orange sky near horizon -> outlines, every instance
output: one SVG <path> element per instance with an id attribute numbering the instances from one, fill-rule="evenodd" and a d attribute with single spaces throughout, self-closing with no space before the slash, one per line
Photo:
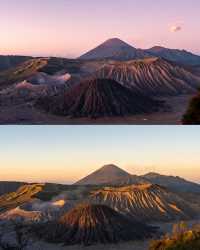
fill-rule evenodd
<path id="1" fill-rule="evenodd" d="M 0 132 L 1 143 L 0 146 L 1 158 L 0 162 L 1 170 L 0 180 L 39 182 L 73 183 L 104 165 L 112 163 L 124 169 L 133 174 L 144 174 L 148 172 L 156 172 L 168 175 L 177 175 L 200 183 L 200 135 L 198 127 L 172 126 L 65 126 L 8 126 L 2 126 Z"/>

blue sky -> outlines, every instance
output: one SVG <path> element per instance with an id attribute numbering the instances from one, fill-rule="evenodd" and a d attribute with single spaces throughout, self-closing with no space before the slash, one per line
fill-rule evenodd
<path id="1" fill-rule="evenodd" d="M 153 0 L 102 0 L 100 1 L 94 0 L 21 0 L 6 0 L 0 1 L 0 19 L 1 41 L 0 54 L 8 54 L 57 55 L 73 57 L 77 56 L 90 49 L 106 39 L 113 37 L 118 37 L 128 42 L 137 47 L 147 48 L 156 45 L 162 45 L 168 47 L 186 49 L 200 54 L 200 31 L 199 27 L 200 19 L 199 13 L 200 5 L 200 1 L 194 0 L 175 0 L 171 1 L 161 0 L 157 1 Z M 177 32 L 170 32 L 173 30 Z"/>
<path id="2" fill-rule="evenodd" d="M 1 142 L 0 146 L 1 158 L 1 180 L 48 181 L 66 183 L 70 183 L 82 177 L 105 164 L 113 163 L 121 167 L 134 174 L 142 174 L 146 172 L 153 171 L 159 172 L 164 174 L 179 175 L 192 180 L 200 182 L 200 135 L 198 127 L 164 126 L 65 126 L 31 126 L 17 126 L 1 127 L 0 134 Z"/>

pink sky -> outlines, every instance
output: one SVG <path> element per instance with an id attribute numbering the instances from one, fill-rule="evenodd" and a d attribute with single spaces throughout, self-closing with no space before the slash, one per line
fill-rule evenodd
<path id="1" fill-rule="evenodd" d="M 7 0 L 0 2 L 0 27 L 1 33 L 0 50 L 0 54 L 18 54 L 41 55 L 54 55 L 70 57 L 76 57 L 107 39 L 114 37 L 118 37 L 128 42 L 136 47 L 147 48 L 156 45 L 161 45 L 167 47 L 185 49 L 200 54 L 200 32 L 199 28 L 200 18 L 199 12 L 200 6 L 200 2 L 196 0 L 178 0 L 170 1 L 140 0 L 139 2 L 136 0 L 104 0 L 100 1 L 94 0 L 42 0 Z"/>

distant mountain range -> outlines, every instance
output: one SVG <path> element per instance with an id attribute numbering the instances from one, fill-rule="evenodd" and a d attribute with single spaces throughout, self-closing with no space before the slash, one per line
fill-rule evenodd
<path id="1" fill-rule="evenodd" d="M 52 58 L 44 58 L 16 57 L 16 61 L 13 62 L 13 57 L 0 57 L 0 63 L 9 59 L 11 63 L 3 70 L 0 69 L 0 101 L 2 108 L 9 111 L 2 112 L 3 120 L 10 120 L 10 116 L 9 112 L 15 112 L 18 120 L 37 120 L 41 115 L 43 120 L 56 119 L 51 114 L 59 116 L 62 121 L 66 116 L 66 120 L 77 118 L 84 118 L 89 120 L 98 118 L 103 120 L 106 117 L 112 120 L 112 118 L 124 119 L 126 117 L 130 118 L 136 115 L 152 114 L 161 113 L 170 112 L 178 116 L 181 112 L 169 103 L 165 105 L 164 101 L 160 102 L 159 99 L 169 102 L 168 98 L 181 95 L 191 95 L 195 94 L 200 86 L 200 67 L 197 62 L 200 57 L 184 51 L 170 50 L 159 47 L 155 47 L 147 51 L 139 50 L 116 38 L 107 41 L 95 49 L 78 59 Z M 25 105 L 27 111 L 20 115 L 14 110 L 20 105 Z"/>
<path id="2" fill-rule="evenodd" d="M 136 59 L 142 58 L 149 57 L 149 54 L 144 51 L 140 49 L 137 49 L 117 38 L 113 38 L 106 41 L 94 49 L 81 56 L 79 59 L 89 60 L 102 59 L 123 60 L 121 61 Z"/>
<path id="3" fill-rule="evenodd" d="M 194 54 L 185 50 L 171 49 L 158 46 L 156 46 L 144 51 L 152 55 L 158 57 L 160 57 L 170 61 L 180 63 L 180 64 L 191 65 L 195 66 L 196 65 L 200 65 L 200 56 Z"/>
<path id="4" fill-rule="evenodd" d="M 79 234 L 78 228 L 82 225 L 84 229 L 83 234 L 87 233 L 93 235 L 92 229 L 85 228 L 83 217 L 79 218 L 79 214 L 88 214 L 87 218 L 92 221 L 98 218 L 104 227 L 105 220 L 99 218 L 95 211 L 102 213 L 107 217 L 106 210 L 110 211 L 110 217 L 115 215 L 121 220 L 118 213 L 131 220 L 134 224 L 150 222 L 165 222 L 177 220 L 189 220 L 197 217 L 200 210 L 200 203 L 198 200 L 200 185 L 176 177 L 164 176 L 157 177 L 160 175 L 151 173 L 144 176 L 134 176 L 114 165 L 110 164 L 104 166 L 95 172 L 81 180 L 74 185 L 44 184 L 25 184 L 14 192 L 6 193 L 0 197 L 0 221 L 13 221 L 24 224 L 38 223 L 44 225 L 42 231 L 39 231 L 42 237 L 52 237 L 52 230 L 57 228 L 63 232 L 65 226 L 68 231 L 69 222 L 76 226 L 77 230 L 73 229 L 79 239 L 85 244 L 87 240 Z M 66 243 L 71 244 L 68 234 L 63 234 L 62 239 Z M 161 185 L 153 184 L 149 179 L 154 180 L 153 182 L 164 180 Z M 109 231 L 116 233 L 114 228 L 110 227 Z M 91 236 L 92 243 L 96 240 Z M 78 204 L 84 204 L 80 208 Z M 51 223 L 47 227 L 46 223 Z M 93 205 L 99 205 L 94 208 Z M 72 233 L 70 228 L 69 234 Z M 101 242 L 101 239 L 96 239 Z M 77 221 L 74 221 L 76 217 Z M 83 224 L 80 224 L 82 220 Z"/>
<path id="5" fill-rule="evenodd" d="M 159 234 L 157 227 L 149 226 L 145 223 L 151 223 L 151 225 L 159 225 L 164 222 L 171 222 L 183 220 L 190 220 L 197 219 L 200 211 L 200 205 L 199 198 L 200 190 L 200 185 L 185 180 L 178 177 L 168 176 L 163 176 L 155 173 L 151 173 L 141 176 L 132 175 L 120 168 L 112 164 L 104 166 L 88 176 L 87 176 L 73 185 L 48 184 L 25 184 L 14 191 L 3 194 L 0 198 L 0 246 L 7 246 L 11 249 L 18 244 L 21 248 L 22 244 L 21 238 L 28 240 L 22 243 L 28 245 L 27 249 L 37 249 L 29 247 L 33 244 L 29 239 L 34 239 L 34 244 L 42 241 L 44 249 L 49 249 L 47 244 L 83 245 L 91 245 L 99 243 L 108 244 L 136 240 L 142 240 Z M 9 184 L 13 190 L 13 182 L 4 183 L 9 191 Z M 4 239 L 3 244 L 1 239 Z"/>
<path id="6" fill-rule="evenodd" d="M 110 59 L 119 61 L 123 61 L 139 59 L 143 59 L 147 57 L 151 57 L 154 56 L 158 57 L 178 63 L 189 65 L 200 65 L 200 56 L 191 53 L 184 50 L 170 49 L 158 46 L 145 50 L 139 49 L 137 49 L 123 41 L 117 38 L 113 38 L 106 41 L 97 47 L 88 52 L 80 57 L 79 59 L 89 60 L 106 59 Z"/>
<path id="7" fill-rule="evenodd" d="M 199 193 L 200 191 L 200 185 L 190 181 L 188 181 L 184 179 L 177 176 L 169 176 L 161 175 L 157 173 L 148 173 L 148 174 L 141 176 L 145 179 L 152 183 L 165 186 L 166 187 L 177 191 L 184 192 L 190 192 Z"/>
<path id="8" fill-rule="evenodd" d="M 137 176 L 138 175 L 133 175 L 112 164 L 108 165 L 106 165 L 99 169 L 82 179 L 75 183 L 75 185 L 97 185 L 118 186 L 122 186 L 134 184 L 151 184 L 160 185 L 175 191 L 182 192 L 189 192 L 200 193 L 200 185 L 196 183 L 188 181 L 182 178 L 178 177 L 161 175 L 156 173 L 149 173 L 145 175 Z"/>
<path id="9" fill-rule="evenodd" d="M 150 182 L 141 177 L 134 175 L 132 175 L 117 166 L 112 164 L 109 164 L 104 166 L 87 176 L 75 183 L 75 185 L 112 185 L 121 186 L 135 184 L 149 183 Z"/>

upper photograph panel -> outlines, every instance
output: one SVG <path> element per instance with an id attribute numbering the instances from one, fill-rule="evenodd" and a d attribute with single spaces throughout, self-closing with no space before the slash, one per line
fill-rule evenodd
<path id="1" fill-rule="evenodd" d="M 71 1 L 61 0 L 50 0 L 46 1 L 36 0 L 2 0 L 0 4 L 0 28 L 1 32 L 0 47 L 0 124 L 42 124 L 46 125 L 55 124 L 106 124 L 133 124 L 152 125 L 160 124 L 167 125 L 200 124 L 200 41 L 199 16 L 200 2 L 195 0 L 184 0 L 164 1 L 156 2 L 152 0 L 111 0 L 107 1 L 75 0 Z"/>

